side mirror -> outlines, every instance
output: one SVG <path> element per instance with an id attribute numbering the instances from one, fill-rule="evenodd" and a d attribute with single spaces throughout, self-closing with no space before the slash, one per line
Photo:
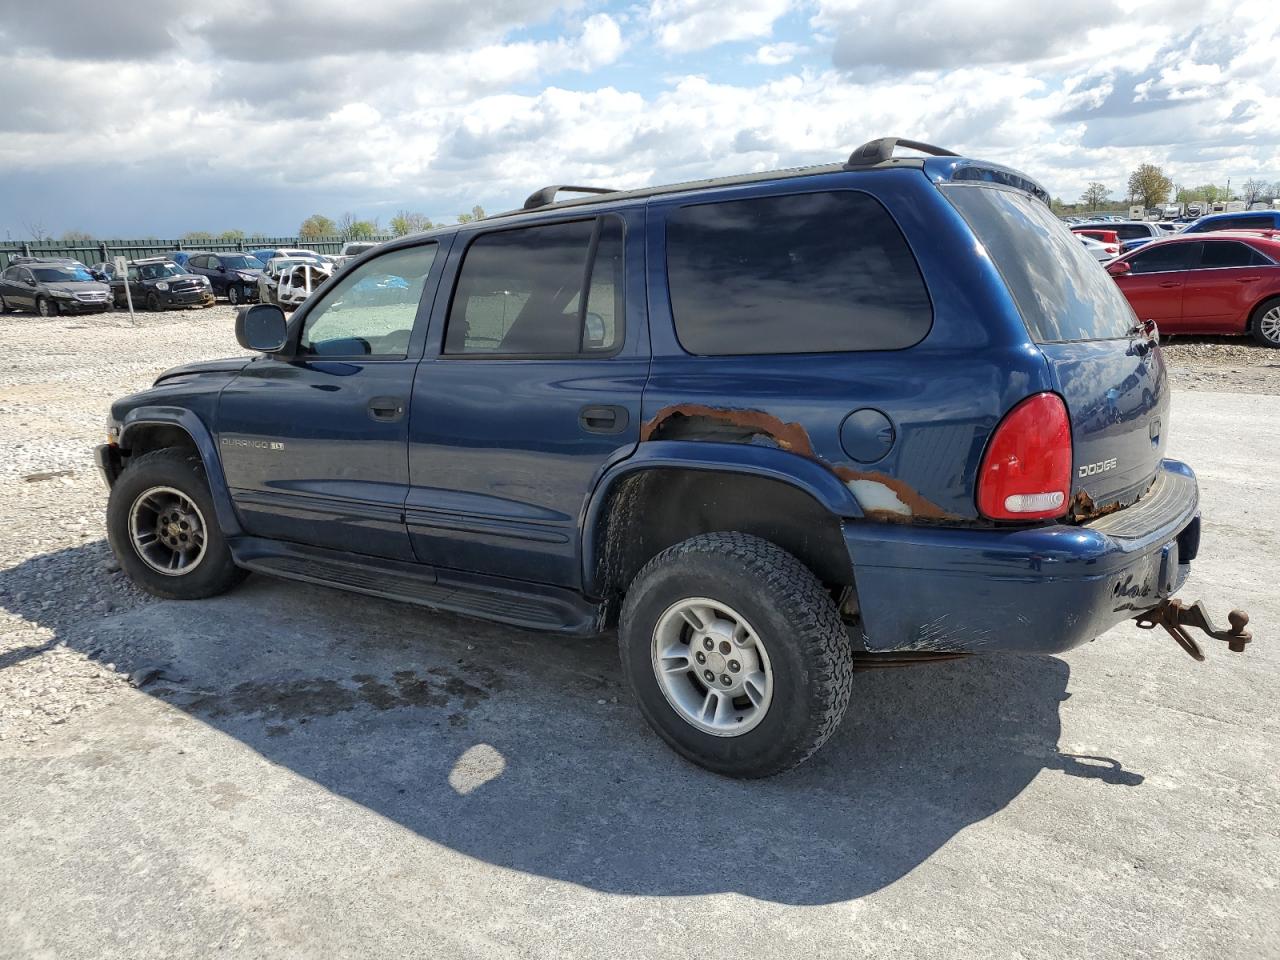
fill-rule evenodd
<path id="1" fill-rule="evenodd" d="M 284 314 L 280 307 L 274 304 L 259 303 L 240 307 L 237 312 L 235 324 L 236 339 L 241 346 L 252 351 L 264 353 L 278 353 L 284 348 L 287 337 L 287 322 Z"/>
<path id="2" fill-rule="evenodd" d="M 37 285 L 34 278 L 25 278 L 23 282 L 28 286 L 33 287 Z"/>
<path id="3" fill-rule="evenodd" d="M 1114 262 L 1106 266 L 1107 272 L 1113 276 L 1122 276 L 1132 272 L 1132 265 L 1128 262 Z"/>

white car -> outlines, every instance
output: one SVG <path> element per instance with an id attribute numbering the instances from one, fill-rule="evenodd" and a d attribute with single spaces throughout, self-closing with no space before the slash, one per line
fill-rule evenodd
<path id="1" fill-rule="evenodd" d="M 1108 244 L 1087 236 L 1077 235 L 1077 238 L 1100 263 L 1107 263 L 1119 255 L 1119 246 L 1115 244 Z"/>
<path id="2" fill-rule="evenodd" d="M 260 302 L 277 304 L 286 309 L 295 308 L 305 301 L 313 290 L 332 275 L 333 268 L 310 259 L 300 259 L 277 257 L 269 260 L 263 273 L 259 278 L 259 296 Z"/>

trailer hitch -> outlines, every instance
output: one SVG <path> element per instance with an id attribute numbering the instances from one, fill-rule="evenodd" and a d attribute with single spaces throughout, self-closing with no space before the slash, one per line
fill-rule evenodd
<path id="1" fill-rule="evenodd" d="M 1178 599 L 1168 598 L 1155 607 L 1133 618 L 1140 629 L 1153 629 L 1157 626 L 1163 627 L 1186 653 L 1198 661 L 1204 661 L 1205 657 L 1200 645 L 1186 630 L 1190 627 L 1198 628 L 1209 636 L 1226 642 L 1231 652 L 1243 652 L 1253 635 L 1245 629 L 1249 621 L 1249 615 L 1242 610 L 1234 609 L 1228 613 L 1229 630 L 1221 630 L 1214 625 L 1202 601 L 1187 605 Z"/>

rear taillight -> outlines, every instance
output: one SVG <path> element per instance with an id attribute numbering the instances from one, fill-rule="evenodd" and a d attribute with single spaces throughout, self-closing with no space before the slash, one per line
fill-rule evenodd
<path id="1" fill-rule="evenodd" d="M 1106 252 L 1114 255 L 1118 253 L 1118 247 L 1114 246 L 1107 246 L 1104 248 Z"/>
<path id="2" fill-rule="evenodd" d="M 1003 419 L 990 439 L 982 463 L 977 486 L 977 501 L 980 514 L 994 520 L 1030 520 L 1055 518 L 1065 514 L 1071 479 L 1072 453 L 1070 424 L 1064 402 L 1058 395 L 1046 392 L 1033 395 L 1017 404 Z"/>

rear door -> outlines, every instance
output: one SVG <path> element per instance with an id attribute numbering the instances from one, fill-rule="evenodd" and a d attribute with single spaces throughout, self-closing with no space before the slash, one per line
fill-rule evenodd
<path id="1" fill-rule="evenodd" d="M 1197 268 L 1187 271 L 1184 276 L 1185 288 L 1183 300 L 1184 329 L 1190 332 L 1213 332 L 1236 333 L 1243 332 L 1251 310 L 1264 294 L 1269 272 L 1275 269 L 1268 259 L 1254 248 L 1239 240 L 1215 239 L 1209 234 L 1201 245 L 1200 261 Z"/>
<path id="2" fill-rule="evenodd" d="M 1169 401 L 1168 378 L 1159 348 L 1135 331 L 1137 317 L 1116 284 L 1043 203 L 1019 191 L 998 187 L 958 185 L 942 189 L 969 223 L 997 265 L 1033 339 L 1042 352 L 1071 419 L 1074 458 L 1072 502 L 1077 514 L 1088 514 L 1099 507 L 1136 498 L 1150 484 L 1163 453 Z"/>
<path id="3" fill-rule="evenodd" d="M 413 387 L 409 453 L 410 489 L 405 516 L 418 560 L 437 566 L 577 588 L 581 586 L 578 530 L 588 497 L 605 468 L 635 451 L 640 431 L 641 396 L 650 366 L 644 302 L 644 206 L 637 205 L 618 212 L 474 233 L 457 239 L 442 286 L 431 338 Z"/>

